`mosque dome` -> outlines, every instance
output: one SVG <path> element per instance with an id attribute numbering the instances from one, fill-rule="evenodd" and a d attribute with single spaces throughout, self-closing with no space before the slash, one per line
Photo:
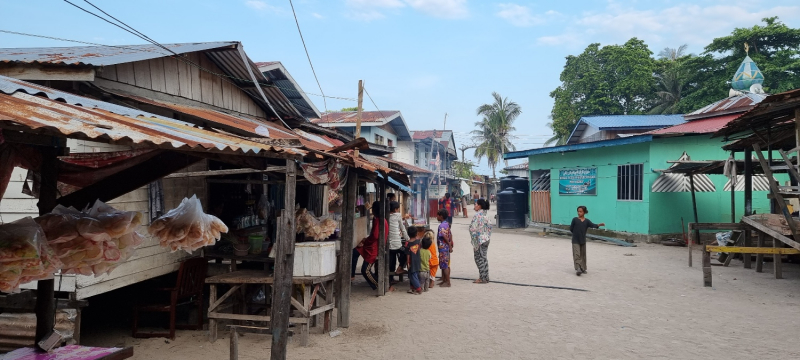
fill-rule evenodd
<path id="1" fill-rule="evenodd" d="M 737 71 L 733 77 L 731 85 L 734 90 L 756 92 L 758 91 L 751 91 L 751 89 L 761 89 L 761 86 L 764 81 L 764 76 L 754 61 L 747 55 L 740 65 Z"/>

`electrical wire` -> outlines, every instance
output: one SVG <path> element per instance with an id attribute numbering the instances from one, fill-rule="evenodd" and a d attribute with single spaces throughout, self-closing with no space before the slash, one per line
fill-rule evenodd
<path id="1" fill-rule="evenodd" d="M 324 92 L 322 89 L 314 68 L 306 45 L 300 27 L 293 5 L 292 0 L 289 0 L 290 4 L 299 34 L 310 66 L 315 79 L 318 85 L 320 91 L 323 96 L 324 105 L 326 113 L 328 112 L 327 106 L 327 102 L 324 97 Z"/>
<path id="2" fill-rule="evenodd" d="M 383 113 L 371 97 L 369 93 L 365 87 L 364 86 L 364 91 L 367 95 L 373 105 L 378 111 L 381 115 L 382 118 L 386 119 L 385 115 Z"/>

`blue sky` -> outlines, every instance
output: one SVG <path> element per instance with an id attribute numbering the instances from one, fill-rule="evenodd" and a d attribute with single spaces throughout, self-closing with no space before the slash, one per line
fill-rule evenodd
<path id="1" fill-rule="evenodd" d="M 518 149 L 539 147 L 551 132 L 545 127 L 552 102 L 547 94 L 557 86 L 565 55 L 580 53 L 589 43 L 614 44 L 635 36 L 645 40 L 655 54 L 662 48 L 689 44 L 689 52 L 698 53 L 714 38 L 728 34 L 736 27 L 751 27 L 764 17 L 777 16 L 791 27 L 800 27 L 800 4 L 797 0 L 749 1 L 563 1 L 417 0 L 294 0 L 294 5 L 318 78 L 326 95 L 354 98 L 359 78 L 365 80 L 365 86 L 380 110 L 401 110 L 411 130 L 442 128 L 445 112 L 448 116 L 446 128 L 456 131 L 458 145 L 469 140 L 468 133 L 478 119 L 474 109 L 490 100 L 493 90 L 519 103 L 524 111 L 516 124 L 518 138 L 514 141 Z M 282 61 L 306 92 L 319 93 L 301 44 L 288 0 L 170 1 L 141 0 L 133 1 L 94 0 L 94 4 L 161 43 L 240 40 L 253 61 Z M 143 43 L 139 39 L 61 1 L 5 1 L 0 1 L 0 29 L 115 45 Z M 72 46 L 68 43 L 0 33 L 0 47 Z M 332 110 L 356 105 L 352 101 L 328 99 L 327 108 Z M 320 110 L 326 109 L 321 97 L 310 96 Z M 484 158 L 479 171 L 491 174 Z M 375 106 L 367 99 L 364 109 L 375 110 Z M 89 6 L 80 0 L 71 0 L 82 6 Z"/>

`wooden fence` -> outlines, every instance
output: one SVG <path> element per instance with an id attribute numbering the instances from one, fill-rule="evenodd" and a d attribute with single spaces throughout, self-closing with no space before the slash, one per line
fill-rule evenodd
<path id="1" fill-rule="evenodd" d="M 551 223 L 551 208 L 550 191 L 531 191 L 531 221 L 539 223 Z"/>

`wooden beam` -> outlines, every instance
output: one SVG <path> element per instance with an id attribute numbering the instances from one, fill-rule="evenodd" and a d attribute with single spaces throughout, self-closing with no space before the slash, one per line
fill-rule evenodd
<path id="1" fill-rule="evenodd" d="M 213 170 L 205 171 L 187 172 L 179 173 L 175 173 L 165 176 L 164 179 L 175 178 L 197 177 L 214 176 L 218 176 L 239 174 L 260 173 L 271 172 L 276 171 L 278 167 L 268 167 L 267 170 L 261 170 L 248 168 L 242 169 Z M 285 170 L 284 166 L 279 168 L 281 171 Z"/>
<path id="2" fill-rule="evenodd" d="M 326 151 L 332 153 L 336 153 L 356 148 L 362 150 L 368 149 L 369 145 L 367 141 L 362 136 L 342 145 Z"/>
<path id="3" fill-rule="evenodd" d="M 758 144 L 753 144 L 753 147 L 764 172 L 773 195 L 777 201 L 783 215 L 786 220 L 788 225 L 791 230 L 794 239 L 799 239 L 797 226 L 788 210 L 786 203 L 779 190 L 776 181 L 773 176 L 772 172 L 765 160 Z M 800 249 L 800 245 L 798 245 L 798 249 Z M 797 243 L 792 240 L 792 242 Z"/>
<path id="4" fill-rule="evenodd" d="M 756 272 L 760 272 L 759 273 L 763 271 L 763 253 L 757 253 L 756 251 Z M 764 246 L 765 239 L 765 235 L 762 234 L 756 231 L 755 233 L 756 237 L 757 235 L 756 246 L 760 248 Z M 750 256 L 749 254 L 753 254 L 752 253 L 748 253 L 748 256 Z M 728 256 L 731 257 L 733 256 Z"/>
<path id="5" fill-rule="evenodd" d="M 358 178 L 357 174 L 353 168 L 349 168 L 343 196 L 341 231 L 341 238 L 336 281 L 336 288 L 335 292 L 338 309 L 338 319 L 337 323 L 339 327 L 348 328 L 349 324 L 351 283 L 352 242 L 355 230 L 355 217 L 354 213 L 356 205 Z"/>
<path id="6" fill-rule="evenodd" d="M 699 223 L 697 205 L 696 198 L 696 194 L 694 180 L 694 175 L 690 173 L 690 182 L 692 205 L 695 223 Z M 700 234 L 699 229 L 695 228 L 695 239 L 700 240 Z M 705 258 L 704 261 L 704 268 L 705 266 Z"/>
<path id="7" fill-rule="evenodd" d="M 296 235 L 295 213 L 296 189 L 296 176 L 297 166 L 294 161 L 286 161 L 286 169 L 285 200 L 281 220 L 283 224 L 283 234 L 278 240 L 274 269 L 274 278 L 272 299 L 271 322 L 270 326 L 273 330 L 271 353 L 271 360 L 285 360 L 287 354 L 289 322 L 292 306 L 291 302 L 295 239 Z"/>
<path id="8" fill-rule="evenodd" d="M 772 254 L 793 255 L 800 254 L 800 250 L 789 248 L 761 247 L 747 247 L 725 246 L 710 246 L 706 246 L 706 251 L 713 252 L 736 253 L 763 254 Z"/>
<path id="9" fill-rule="evenodd" d="M 152 182 L 178 170 L 200 161 L 202 158 L 172 151 L 165 151 L 139 164 L 111 175 L 93 184 L 58 199 L 58 203 L 67 206 L 71 206 L 80 209 L 98 199 L 105 202 L 109 201 Z"/>
<path id="10" fill-rule="evenodd" d="M 710 261 L 710 252 L 706 250 L 707 246 L 703 244 L 702 265 L 704 284 L 705 287 L 712 287 L 712 273 Z"/>
<path id="11" fill-rule="evenodd" d="M 759 231 L 768 235 L 790 246 L 795 249 L 800 250 L 800 243 L 788 238 L 779 232 L 756 221 L 747 217 L 743 217 L 742 220 L 744 223 L 754 228 Z"/>
<path id="12" fill-rule="evenodd" d="M 58 157 L 59 148 L 55 147 L 43 147 L 41 150 L 42 159 L 40 167 L 41 182 L 40 183 L 40 193 L 39 200 L 37 204 L 40 215 L 45 215 L 54 209 L 57 204 L 56 199 L 58 191 L 57 187 L 58 167 Z M 40 280 L 37 285 L 37 295 L 35 308 L 36 318 L 35 342 L 36 344 L 45 339 L 54 328 L 55 322 L 56 301 L 54 297 L 54 279 Z"/>
<path id="13" fill-rule="evenodd" d="M 744 226 L 740 223 L 689 223 L 689 230 L 729 230 L 727 231 L 734 230 L 743 230 Z"/>
<path id="14" fill-rule="evenodd" d="M 0 67 L 0 75 L 27 81 L 34 80 L 48 80 L 71 81 L 94 81 L 96 73 L 93 67 L 58 66 L 50 65 L 4 65 Z"/>
<path id="15" fill-rule="evenodd" d="M 385 279 L 386 273 L 384 265 L 387 259 L 386 252 L 386 238 L 385 227 L 384 225 L 386 221 L 386 187 L 384 179 L 379 179 L 376 185 L 378 191 L 376 200 L 380 202 L 381 208 L 378 220 L 379 237 L 378 244 L 378 252 L 376 260 L 377 264 L 377 271 L 378 281 L 377 296 L 383 296 L 386 294 Z"/>

